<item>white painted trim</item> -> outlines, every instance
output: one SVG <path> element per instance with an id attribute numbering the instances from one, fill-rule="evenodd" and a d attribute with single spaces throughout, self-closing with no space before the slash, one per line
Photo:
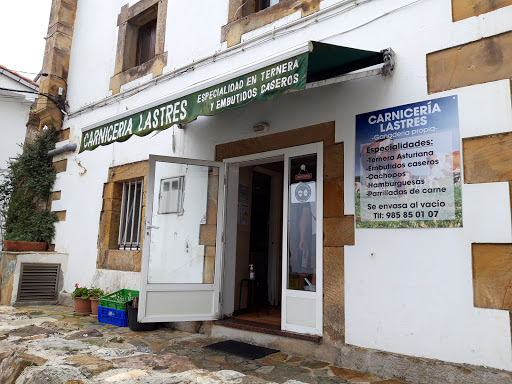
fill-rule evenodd
<path id="1" fill-rule="evenodd" d="M 281 328 L 288 331 L 306 334 L 322 335 L 323 329 L 323 281 L 321 276 L 323 259 L 323 238 L 319 235 L 316 242 L 317 292 L 299 291 L 293 291 L 289 296 L 301 298 L 315 299 L 315 306 L 316 328 L 303 327 L 286 324 L 286 293 L 292 291 L 287 289 L 287 273 L 288 257 L 286 256 L 288 251 L 287 247 L 288 233 L 287 229 L 288 217 L 288 172 L 289 165 L 287 160 L 291 157 L 317 153 L 317 194 L 322 197 L 317 200 L 317 211 L 322 213 L 321 217 L 317 217 L 317 234 L 323 234 L 323 143 L 318 142 L 310 144 L 286 148 L 225 159 L 225 163 L 239 167 L 254 166 L 276 161 L 284 161 L 284 166 L 282 190 L 283 196 L 283 213 L 282 252 L 282 275 Z M 236 249 L 236 236 L 228 239 L 226 249 Z M 223 297 L 234 297 L 234 287 L 225 287 L 233 292 L 223 292 Z M 229 219 L 226 223 L 227 229 L 232 224 Z M 226 276 L 224 280 L 228 281 L 230 277 Z M 223 315 L 231 315 L 226 311 Z M 233 181 L 228 180 L 228 185 Z"/>
<path id="2" fill-rule="evenodd" d="M 217 316 L 204 316 L 198 315 L 200 316 L 158 316 L 146 317 L 142 319 L 138 319 L 138 322 L 145 323 L 168 322 L 176 322 L 199 321 L 211 321 L 219 319 Z M 141 308 L 139 306 L 139 314 Z"/>
<path id="3" fill-rule="evenodd" d="M 222 315 L 227 316 L 232 316 L 235 309 L 235 294 L 236 286 L 235 282 L 236 270 L 236 252 L 238 217 L 239 170 L 239 167 L 235 164 L 228 164 L 226 161 L 227 167 L 226 203 L 225 218 L 225 247 L 223 269 L 223 278 L 221 291 L 222 299 Z"/>
<path id="4" fill-rule="evenodd" d="M 318 331 L 320 330 L 314 328 L 296 325 L 288 324 L 286 329 L 284 331 L 291 332 L 318 336 L 322 336 L 322 331 Z"/>
<path id="5" fill-rule="evenodd" d="M 323 272 L 323 217 L 323 142 L 316 143 L 292 148 L 285 155 L 285 160 L 283 185 L 286 186 L 283 190 L 283 245 L 282 288 L 283 292 L 281 310 L 282 315 L 281 322 L 281 330 L 308 334 L 319 335 L 323 335 L 323 280 L 322 276 Z M 290 157 L 317 153 L 317 209 L 316 232 L 317 236 L 316 243 L 316 292 L 289 290 L 287 286 L 288 276 L 288 257 L 283 257 L 288 254 L 288 228 L 289 222 L 288 217 L 289 195 L 289 163 Z M 315 302 L 315 327 L 304 327 L 288 323 L 287 314 L 287 297 L 292 297 L 308 299 L 314 298 Z"/>
<path id="6" fill-rule="evenodd" d="M 38 92 L 39 92 L 39 87 L 31 83 L 30 83 L 21 77 L 20 75 L 14 74 L 9 71 L 2 68 L 0 68 L 0 74 L 2 74 L 19 83 L 26 87 Z"/>
<path id="7" fill-rule="evenodd" d="M 147 284 L 146 288 L 146 292 L 158 292 L 165 291 L 169 290 L 169 285 L 172 285 L 174 291 L 178 290 L 187 291 L 209 291 L 214 288 L 215 284 L 199 284 L 195 283 L 185 284 L 167 284 L 159 283 L 157 284 Z"/>

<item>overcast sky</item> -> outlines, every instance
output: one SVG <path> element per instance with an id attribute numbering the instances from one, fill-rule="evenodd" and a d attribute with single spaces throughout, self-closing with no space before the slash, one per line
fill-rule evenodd
<path id="1" fill-rule="evenodd" d="M 45 45 L 45 40 L 42 38 L 46 36 L 47 31 L 52 0 L 23 0 L 9 1 L 1 0 L 0 11 L 1 16 L 0 29 L 0 64 L 10 69 L 35 73 L 37 73 L 41 70 Z M 19 72 L 28 78 L 33 79 L 36 75 Z"/>

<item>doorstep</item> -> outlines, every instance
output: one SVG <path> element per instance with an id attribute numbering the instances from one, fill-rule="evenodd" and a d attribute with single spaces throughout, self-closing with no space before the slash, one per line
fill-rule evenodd
<path id="1" fill-rule="evenodd" d="M 214 326 L 220 326 L 238 329 L 251 332 L 255 332 L 289 338 L 307 341 L 316 343 L 320 343 L 323 337 L 319 336 L 302 334 L 281 330 L 279 326 L 271 324 L 262 323 L 240 319 L 232 318 L 233 317 L 212 322 Z"/>

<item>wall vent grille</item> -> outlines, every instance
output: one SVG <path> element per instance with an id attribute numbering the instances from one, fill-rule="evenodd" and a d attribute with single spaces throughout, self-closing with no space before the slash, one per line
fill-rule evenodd
<path id="1" fill-rule="evenodd" d="M 31 264 L 22 262 L 21 267 L 20 279 L 18 293 L 17 302 L 32 302 L 53 301 L 57 300 L 58 294 L 58 284 L 60 272 L 60 264 L 43 264 L 39 263 Z"/>

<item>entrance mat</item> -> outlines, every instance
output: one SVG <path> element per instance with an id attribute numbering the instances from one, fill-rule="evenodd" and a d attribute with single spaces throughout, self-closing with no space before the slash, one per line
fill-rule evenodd
<path id="1" fill-rule="evenodd" d="M 262 358 L 270 354 L 274 353 L 279 352 L 279 350 L 262 347 L 232 340 L 227 340 L 208 345 L 204 347 L 213 350 L 234 355 L 242 357 L 246 359 L 254 360 Z"/>

